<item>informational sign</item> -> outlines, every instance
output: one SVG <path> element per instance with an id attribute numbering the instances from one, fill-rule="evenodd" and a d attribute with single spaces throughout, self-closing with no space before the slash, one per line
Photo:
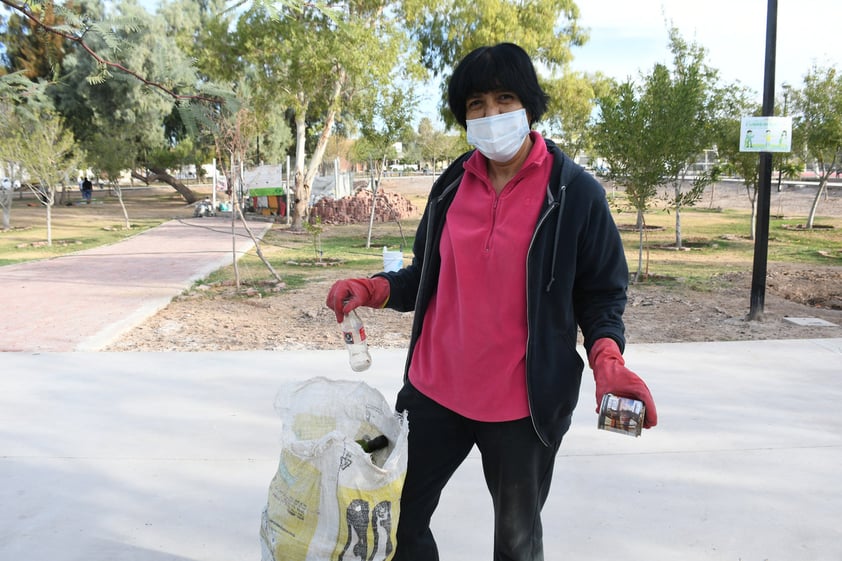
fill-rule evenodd
<path id="1" fill-rule="evenodd" d="M 743 117 L 741 121 L 740 152 L 791 152 L 792 117 Z"/>

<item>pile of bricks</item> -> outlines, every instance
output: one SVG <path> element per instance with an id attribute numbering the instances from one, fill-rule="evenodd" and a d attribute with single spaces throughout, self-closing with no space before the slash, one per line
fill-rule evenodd
<path id="1" fill-rule="evenodd" d="M 367 188 L 361 188 L 356 190 L 354 194 L 337 200 L 326 197 L 318 201 L 311 209 L 311 219 L 320 218 L 323 224 L 343 224 L 366 223 L 370 220 L 371 212 L 372 192 Z M 381 188 L 377 192 L 374 218 L 375 222 L 385 222 L 398 220 L 418 215 L 418 208 L 401 195 L 388 192 Z"/>

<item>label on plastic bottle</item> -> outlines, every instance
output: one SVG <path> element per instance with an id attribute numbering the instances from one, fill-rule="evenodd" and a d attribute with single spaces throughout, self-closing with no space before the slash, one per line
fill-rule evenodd
<path id="1" fill-rule="evenodd" d="M 345 343 L 349 345 L 356 344 L 360 344 L 366 341 L 366 337 L 365 328 L 360 326 L 359 330 L 345 331 L 343 332 Z"/>

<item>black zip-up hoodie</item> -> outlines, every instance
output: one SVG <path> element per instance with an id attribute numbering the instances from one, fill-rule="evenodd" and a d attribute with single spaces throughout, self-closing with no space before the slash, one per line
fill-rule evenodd
<path id="1" fill-rule="evenodd" d="M 623 350 L 625 342 L 622 316 L 626 302 L 628 269 L 619 233 L 612 218 L 603 187 L 597 180 L 569 158 L 551 141 L 545 140 L 554 161 L 546 196 L 527 252 L 527 306 L 528 336 L 526 350 L 526 374 L 530 413 L 535 431 L 544 444 L 557 446 L 569 427 L 572 413 L 577 403 L 584 364 L 576 349 L 577 328 L 581 329 L 587 351 L 598 338 L 611 337 Z M 390 294 L 387 307 L 400 311 L 415 311 L 405 370 L 407 376 L 429 301 L 437 288 L 440 265 L 439 243 L 447 212 L 461 181 L 464 161 L 471 155 L 471 151 L 458 158 L 433 184 L 413 245 L 414 257 L 411 265 L 398 271 L 378 273 L 390 281 Z M 442 352 L 460 352 L 460 349 L 443 349 Z"/>

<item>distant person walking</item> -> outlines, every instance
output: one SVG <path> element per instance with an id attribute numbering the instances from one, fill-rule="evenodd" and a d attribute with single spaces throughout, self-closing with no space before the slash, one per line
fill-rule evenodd
<path id="1" fill-rule="evenodd" d="M 88 177 L 85 177 L 82 182 L 81 188 L 83 200 L 88 204 L 90 204 L 92 196 L 92 184 Z"/>

